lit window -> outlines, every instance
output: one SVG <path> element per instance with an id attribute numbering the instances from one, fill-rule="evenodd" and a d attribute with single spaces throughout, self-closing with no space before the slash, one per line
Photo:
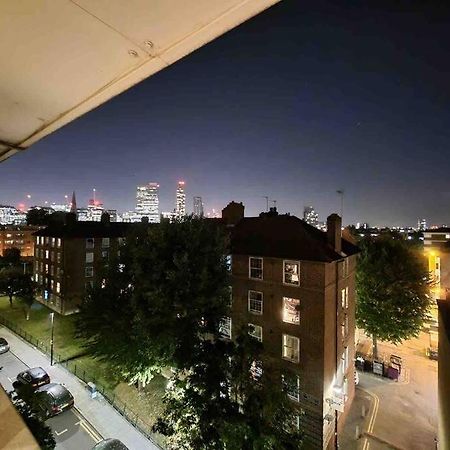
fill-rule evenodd
<path id="1" fill-rule="evenodd" d="M 249 335 L 254 338 L 260 342 L 262 342 L 262 327 L 254 324 L 249 323 Z"/>
<path id="2" fill-rule="evenodd" d="M 263 278 L 263 258 L 253 257 L 249 257 L 249 278 L 262 280 Z"/>
<path id="3" fill-rule="evenodd" d="M 107 259 L 108 257 L 108 251 L 104 250 L 103 252 L 102 250 L 102 257 L 103 259 Z"/>
<path id="4" fill-rule="evenodd" d="M 346 314 L 345 313 L 343 321 L 341 323 L 341 331 L 342 339 L 344 339 L 348 334 L 348 315 Z"/>
<path id="5" fill-rule="evenodd" d="M 286 359 L 292 362 L 299 362 L 299 338 L 289 335 L 283 334 L 282 339 L 282 355 L 283 359 Z"/>
<path id="6" fill-rule="evenodd" d="M 346 288 L 341 289 L 341 304 L 342 308 L 348 308 L 348 287 L 344 287 Z"/>
<path id="7" fill-rule="evenodd" d="M 35 277 L 35 281 L 37 284 L 38 280 L 38 275 L 36 272 Z"/>
<path id="8" fill-rule="evenodd" d="M 59 238 L 57 238 L 57 247 L 61 247 L 61 239 Z"/>
<path id="9" fill-rule="evenodd" d="M 263 312 L 263 294 L 262 292 L 249 290 L 248 293 L 248 308 L 249 312 L 257 314 L 262 314 Z"/>
<path id="10" fill-rule="evenodd" d="M 284 261 L 284 275 L 283 282 L 286 284 L 294 285 L 298 286 L 300 282 L 299 273 L 299 269 L 300 265 L 299 262 L 288 261 Z"/>
<path id="11" fill-rule="evenodd" d="M 288 323 L 299 324 L 300 320 L 300 300 L 298 299 L 283 297 L 283 321 Z"/>
<path id="12" fill-rule="evenodd" d="M 53 236 L 51 239 L 51 246 L 54 247 L 55 245 L 56 240 L 55 239 Z"/>
<path id="13" fill-rule="evenodd" d="M 219 333 L 222 337 L 227 339 L 231 339 L 232 331 L 232 319 L 229 317 L 223 317 L 219 324 Z"/>
<path id="14" fill-rule="evenodd" d="M 263 373 L 262 361 L 253 361 L 251 367 L 250 366 L 250 371 L 251 375 L 254 380 L 259 380 L 261 377 Z"/>
<path id="15" fill-rule="evenodd" d="M 49 265 L 47 264 L 45 264 L 45 273 L 48 274 L 49 272 Z"/>
<path id="16" fill-rule="evenodd" d="M 226 255 L 226 261 L 225 259 L 226 265 L 227 270 L 231 273 L 232 271 L 232 255 Z"/>
<path id="17" fill-rule="evenodd" d="M 45 250 L 45 259 L 49 259 L 50 254 L 49 250 Z"/>
<path id="18" fill-rule="evenodd" d="M 87 252 L 86 255 L 86 263 L 93 263 L 94 257 L 94 256 L 93 252 Z"/>
<path id="19" fill-rule="evenodd" d="M 102 238 L 102 247 L 104 248 L 108 248 L 110 245 L 110 238 Z"/>
<path id="20" fill-rule="evenodd" d="M 60 293 L 60 282 L 57 282 L 56 285 L 56 292 L 59 293 Z"/>
<path id="21" fill-rule="evenodd" d="M 91 266 L 89 266 L 85 268 L 85 277 L 93 277 L 93 267 Z"/>
<path id="22" fill-rule="evenodd" d="M 59 251 L 56 255 L 57 257 L 57 263 L 60 263 L 61 261 L 61 254 Z"/>
<path id="23" fill-rule="evenodd" d="M 94 248 L 94 238 L 87 238 L 86 241 L 86 247 L 87 249 L 91 249 Z"/>
<path id="24" fill-rule="evenodd" d="M 282 375 L 283 388 L 289 398 L 295 401 L 300 402 L 300 379 L 298 375 L 288 374 L 290 375 Z"/>

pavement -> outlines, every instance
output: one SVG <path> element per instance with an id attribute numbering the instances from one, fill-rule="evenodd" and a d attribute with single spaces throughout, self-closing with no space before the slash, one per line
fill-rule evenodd
<path id="1" fill-rule="evenodd" d="M 397 346 L 385 343 L 379 343 L 379 355 L 386 355 L 395 354 L 402 357 L 403 363 L 400 379 L 395 381 L 369 373 L 359 373 L 360 382 L 356 390 L 355 398 L 352 407 L 341 436 L 341 450 L 435 450 L 437 433 L 437 362 L 429 359 L 425 352 L 429 342 L 429 336 L 422 332 L 419 338 L 406 341 L 401 345 Z M 370 342 L 361 342 L 362 346 L 370 347 Z M 356 427 L 360 428 L 358 433 L 356 433 Z"/>
<path id="2" fill-rule="evenodd" d="M 84 383 L 64 368 L 57 365 L 50 366 L 49 358 L 38 350 L 4 327 L 0 326 L 0 336 L 6 338 L 10 345 L 10 351 L 0 356 L 0 366 L 4 366 L 0 373 L 0 381 L 7 391 L 12 390 L 12 383 L 18 373 L 28 367 L 42 367 L 50 376 L 52 382 L 58 382 L 66 386 L 75 398 L 75 408 L 74 408 L 46 421 L 52 429 L 57 443 L 57 449 L 78 450 L 90 450 L 100 440 L 104 438 L 118 438 L 131 450 L 160 450 L 159 446 L 150 441 L 117 412 L 100 394 L 95 399 L 91 398 Z"/>

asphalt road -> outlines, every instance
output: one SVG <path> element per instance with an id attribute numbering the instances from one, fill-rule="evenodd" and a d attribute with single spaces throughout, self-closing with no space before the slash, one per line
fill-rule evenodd
<path id="1" fill-rule="evenodd" d="M 55 449 L 68 450 L 90 450 L 101 438 L 94 428 L 88 423 L 76 408 L 76 397 L 75 400 L 75 407 L 45 421 L 52 428 L 57 445 Z M 0 366 L 4 366 L 0 373 L 0 382 L 7 392 L 12 390 L 12 383 L 15 379 L 18 373 L 29 368 L 10 351 L 0 355 Z M 52 379 L 51 382 L 59 382 Z"/>

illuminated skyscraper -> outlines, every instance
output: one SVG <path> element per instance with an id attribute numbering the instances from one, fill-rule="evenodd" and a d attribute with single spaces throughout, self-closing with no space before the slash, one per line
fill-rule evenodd
<path id="1" fill-rule="evenodd" d="M 423 231 L 427 229 L 427 224 L 426 219 L 419 219 L 418 222 L 418 229 L 419 231 Z"/>
<path id="2" fill-rule="evenodd" d="M 185 183 L 184 181 L 179 181 L 176 196 L 176 213 L 178 218 L 184 217 L 186 214 L 186 197 L 184 189 Z"/>
<path id="3" fill-rule="evenodd" d="M 140 217 L 148 217 L 149 223 L 157 223 L 160 221 L 159 208 L 159 183 L 148 183 L 147 185 L 139 186 L 137 188 L 137 192 L 136 215 Z"/>
<path id="4" fill-rule="evenodd" d="M 304 208 L 303 219 L 304 221 L 310 225 L 311 225 L 317 228 L 319 224 L 319 217 L 318 215 L 312 206 L 307 206 Z"/>
<path id="5" fill-rule="evenodd" d="M 193 200 L 193 213 L 195 217 L 203 217 L 204 213 L 203 206 L 202 198 L 199 196 L 195 196 Z"/>

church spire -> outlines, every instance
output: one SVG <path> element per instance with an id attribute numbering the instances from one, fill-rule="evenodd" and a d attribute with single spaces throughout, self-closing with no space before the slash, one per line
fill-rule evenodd
<path id="1" fill-rule="evenodd" d="M 75 191 L 73 191 L 71 204 L 70 205 L 70 212 L 76 214 L 77 210 L 76 200 Z"/>

